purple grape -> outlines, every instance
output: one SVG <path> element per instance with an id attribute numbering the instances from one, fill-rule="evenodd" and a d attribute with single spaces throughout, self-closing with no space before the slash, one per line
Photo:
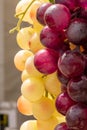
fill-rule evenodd
<path id="1" fill-rule="evenodd" d="M 87 45 L 86 46 L 85 50 L 86 48 L 86 50 L 83 51 L 84 56 L 86 65 L 85 66 L 84 74 L 87 76 Z"/>
<path id="2" fill-rule="evenodd" d="M 64 4 L 66 6 L 72 11 L 76 8 L 76 0 L 55 0 L 55 3 L 60 4 Z"/>
<path id="3" fill-rule="evenodd" d="M 87 19 L 87 5 L 84 5 L 81 10 L 81 17 L 85 19 L 86 21 Z"/>
<path id="4" fill-rule="evenodd" d="M 76 77 L 82 75 L 83 71 L 84 73 L 85 65 L 85 60 L 82 54 L 78 51 L 72 50 L 74 51 L 67 51 L 59 58 L 58 63 L 58 67 L 62 74 L 69 78 Z"/>
<path id="5" fill-rule="evenodd" d="M 59 81 L 63 84 L 67 84 L 69 80 L 69 78 L 68 78 L 61 73 L 59 69 L 57 71 L 57 76 Z"/>
<path id="6" fill-rule="evenodd" d="M 58 58 L 59 58 L 58 53 L 51 49 L 41 49 L 43 50 L 39 50 L 35 55 L 34 60 L 34 64 L 38 71 L 40 71 L 42 73 L 46 74 L 50 74 L 56 71 L 57 70 L 57 66 Z"/>
<path id="7" fill-rule="evenodd" d="M 47 26 L 45 26 L 41 32 L 40 35 L 40 40 L 42 44 L 48 48 L 54 49 L 57 50 L 57 49 L 62 47 L 63 46 L 64 36 L 64 32 L 56 32 Z"/>
<path id="8" fill-rule="evenodd" d="M 72 22 L 71 23 L 68 28 L 67 31 L 67 36 L 68 40 L 74 44 L 79 45 L 83 45 L 81 44 L 87 43 L 87 22 L 85 20 L 81 19 L 76 19 Z"/>
<path id="9" fill-rule="evenodd" d="M 75 102 L 68 96 L 67 92 L 63 92 L 65 93 L 62 93 L 57 97 L 56 102 L 56 107 L 57 111 L 64 115 L 66 115 L 66 114 L 68 110 L 72 105 L 76 104 L 76 102 Z"/>
<path id="10" fill-rule="evenodd" d="M 53 130 L 72 130 L 70 129 L 69 129 L 66 123 L 64 121 L 63 123 L 56 125 L 55 129 Z"/>
<path id="11" fill-rule="evenodd" d="M 71 107 L 70 108 L 67 112 L 66 117 L 66 121 L 69 128 L 75 130 L 87 130 L 87 106 L 83 104 L 77 104 Z"/>
<path id="12" fill-rule="evenodd" d="M 78 0 L 79 6 L 81 6 L 82 7 L 87 5 L 87 0 Z"/>
<path id="13" fill-rule="evenodd" d="M 60 31 L 67 28 L 70 22 L 70 19 L 71 15 L 69 10 L 66 6 L 59 4 L 54 4 L 50 6 L 46 11 L 44 15 L 44 18 L 47 25 L 52 29 L 56 31 Z"/>
<path id="14" fill-rule="evenodd" d="M 64 46 L 60 46 L 62 47 L 57 50 L 57 52 L 59 53 L 59 57 L 60 56 L 65 52 L 68 50 L 70 50 L 70 46 L 69 43 L 64 42 L 63 45 Z"/>
<path id="15" fill-rule="evenodd" d="M 46 9 L 52 5 L 51 3 L 43 3 L 38 9 L 36 15 L 36 17 L 39 23 L 42 23 L 40 24 L 45 25 L 44 16 L 44 12 L 45 14 Z"/>
<path id="16" fill-rule="evenodd" d="M 87 103 L 87 77 L 86 76 L 82 76 L 74 79 L 71 79 L 68 84 L 67 89 L 68 93 L 72 100 L 77 101 L 75 102 L 80 102 Z"/>
<path id="17" fill-rule="evenodd" d="M 67 92 L 67 85 L 65 84 L 61 84 L 60 88 L 61 86 L 61 92 L 64 93 L 62 92 Z"/>

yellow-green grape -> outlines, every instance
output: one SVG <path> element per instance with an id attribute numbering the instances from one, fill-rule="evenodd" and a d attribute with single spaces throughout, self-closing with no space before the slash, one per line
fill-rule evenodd
<path id="1" fill-rule="evenodd" d="M 42 0 L 35 0 L 31 6 L 29 8 L 29 16 L 32 20 L 33 21 L 37 21 L 36 18 L 36 14 L 37 10 L 41 5 L 43 2 Z"/>
<path id="2" fill-rule="evenodd" d="M 55 111 L 53 115 L 56 117 L 63 118 L 64 116 L 56 110 L 56 108 L 55 106 Z M 55 101 L 54 102 L 55 104 Z"/>
<path id="3" fill-rule="evenodd" d="M 55 96 L 57 96 L 61 93 L 60 82 L 58 81 L 57 74 L 55 71 L 54 73 L 47 75 L 44 79 L 44 81 L 45 87 L 47 91 Z"/>
<path id="4" fill-rule="evenodd" d="M 44 28 L 43 27 L 38 21 L 33 21 L 33 27 L 36 33 L 37 31 L 37 33 L 42 32 L 40 31 Z"/>
<path id="5" fill-rule="evenodd" d="M 23 0 L 19 1 L 17 5 L 15 10 L 15 14 L 19 19 L 22 18 L 23 14 L 21 13 L 25 13 L 24 12 L 28 6 L 32 1 L 33 0 Z M 23 19 L 23 21 L 28 22 L 32 24 L 33 22 L 29 15 L 29 10 L 31 9 L 28 9 Z M 19 15 L 20 14 L 22 15 Z"/>
<path id="6" fill-rule="evenodd" d="M 36 102 L 32 103 L 32 111 L 35 118 L 39 120 L 46 120 L 50 118 L 54 112 L 55 110 L 54 104 L 52 100 L 46 97 L 44 97 L 38 102 Z"/>
<path id="7" fill-rule="evenodd" d="M 26 71 L 30 74 L 29 75 L 34 77 L 34 76 L 38 77 L 42 77 L 44 75 L 38 71 L 34 65 L 34 56 L 30 56 L 26 61 L 25 66 Z"/>
<path id="8" fill-rule="evenodd" d="M 47 120 L 43 121 L 45 120 L 37 120 L 37 124 L 38 130 L 54 130 L 55 127 L 58 123 L 58 119 L 55 117 L 53 116 L 51 117 Z"/>
<path id="9" fill-rule="evenodd" d="M 24 114 L 25 115 L 33 115 L 32 110 L 32 103 L 27 100 L 27 99 L 22 96 L 24 95 L 22 95 L 18 98 L 17 103 L 17 107 L 20 113 Z"/>
<path id="10" fill-rule="evenodd" d="M 35 120 L 30 120 L 26 121 L 21 125 L 20 130 L 38 130 L 37 125 L 37 121 Z"/>
<path id="11" fill-rule="evenodd" d="M 29 46 L 29 41 L 32 36 L 34 32 L 33 28 L 30 26 L 31 27 L 26 27 L 21 29 L 17 34 L 16 40 L 17 38 L 17 43 L 20 48 L 29 50 L 30 49 Z"/>
<path id="12" fill-rule="evenodd" d="M 40 32 L 41 31 L 43 27 L 38 21 L 36 18 L 36 14 L 37 10 L 41 5 L 41 4 L 45 2 L 41 0 L 37 0 L 31 5 L 29 11 L 30 9 L 29 15 L 33 22 L 33 27 L 36 32 Z"/>
<path id="13" fill-rule="evenodd" d="M 14 57 L 14 62 L 15 66 L 19 71 L 23 71 L 25 67 L 25 63 L 28 57 L 34 54 L 30 51 L 26 50 L 21 50 L 19 51 L 18 51 Z"/>
<path id="14" fill-rule="evenodd" d="M 38 33 L 34 33 L 31 38 L 29 42 L 29 46 L 31 51 L 34 53 L 35 53 L 39 50 L 44 48 L 45 47 L 41 44 L 39 34 Z"/>
<path id="15" fill-rule="evenodd" d="M 44 93 L 44 85 L 42 79 L 33 77 L 30 77 L 30 78 L 24 81 L 21 86 L 21 92 L 23 96 L 27 99 L 32 102 L 34 102 L 41 99 Z"/>
<path id="16" fill-rule="evenodd" d="M 66 116 L 58 117 L 60 116 L 57 117 L 58 121 L 59 124 L 63 122 L 66 122 L 65 117 Z"/>
<path id="17" fill-rule="evenodd" d="M 24 69 L 21 74 L 21 79 L 23 83 L 26 79 L 30 78 L 30 76 L 28 72 L 27 73 L 26 69 Z"/>

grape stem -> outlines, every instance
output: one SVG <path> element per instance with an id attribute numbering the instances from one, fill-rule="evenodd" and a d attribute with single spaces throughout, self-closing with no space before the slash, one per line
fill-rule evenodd
<path id="1" fill-rule="evenodd" d="M 17 17 L 21 15 L 23 16 L 18 20 L 17 26 L 10 30 L 9 33 L 14 33 L 15 31 L 19 31 L 20 30 L 22 21 L 25 15 L 29 8 L 35 0 L 32 0 L 32 1 L 27 7 L 24 12 L 20 13 L 14 16 Z"/>

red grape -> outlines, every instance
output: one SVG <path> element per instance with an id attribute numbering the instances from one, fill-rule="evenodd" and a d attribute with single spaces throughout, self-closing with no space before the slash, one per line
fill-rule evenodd
<path id="1" fill-rule="evenodd" d="M 77 104 L 71 107 L 70 108 L 67 112 L 66 117 L 67 124 L 70 129 L 75 130 L 87 130 L 87 106 L 83 104 Z"/>
<path id="2" fill-rule="evenodd" d="M 59 58 L 58 63 L 58 67 L 62 74 L 69 78 L 76 77 L 82 75 L 83 71 L 84 73 L 85 65 L 85 60 L 82 54 L 78 51 L 67 51 Z"/>
<path id="3" fill-rule="evenodd" d="M 56 31 L 60 31 L 67 28 L 70 22 L 70 19 L 71 15 L 69 10 L 66 6 L 59 4 L 54 4 L 50 6 L 46 11 L 44 15 L 44 18 L 47 25 L 52 29 Z"/>
<path id="4" fill-rule="evenodd" d="M 57 54 L 54 50 L 50 49 L 41 49 L 43 50 L 39 50 L 35 55 L 34 60 L 34 64 L 37 69 L 38 70 L 42 73 L 46 74 L 50 74 L 56 71 L 57 69 L 58 56 L 58 52 Z"/>

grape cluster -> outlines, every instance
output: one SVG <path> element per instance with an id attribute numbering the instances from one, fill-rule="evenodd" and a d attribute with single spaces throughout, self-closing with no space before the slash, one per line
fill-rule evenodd
<path id="1" fill-rule="evenodd" d="M 42 130 L 46 129 L 53 130 L 87 130 L 87 50 L 86 52 L 87 46 L 87 0 L 57 0 L 53 1 L 43 0 L 22 0 L 17 4 L 16 11 L 16 15 L 21 21 L 25 21 L 29 23 L 29 27 L 21 28 L 22 29 L 15 28 L 19 31 L 17 34 L 17 43 L 21 49 L 14 57 L 14 63 L 17 69 L 22 72 L 21 78 L 22 82 L 21 89 L 21 95 L 17 102 L 18 109 L 22 114 L 27 115 L 33 115 L 36 119 L 24 122 L 20 128 L 20 130 Z"/>

